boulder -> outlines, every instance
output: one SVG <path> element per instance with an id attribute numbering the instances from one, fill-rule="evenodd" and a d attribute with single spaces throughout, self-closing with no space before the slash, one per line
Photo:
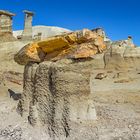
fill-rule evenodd
<path id="1" fill-rule="evenodd" d="M 96 79 L 102 80 L 103 79 L 107 77 L 108 76 L 104 73 L 98 73 L 95 78 Z"/>
<path id="2" fill-rule="evenodd" d="M 15 54 L 14 58 L 15 62 L 16 62 L 21 65 L 23 65 L 28 64 L 26 63 L 31 61 L 32 62 L 41 62 L 45 56 L 45 54 L 37 44 L 29 44 L 25 46 L 16 54 Z"/>
<path id="3" fill-rule="evenodd" d="M 98 53 L 100 53 L 106 49 L 106 46 L 104 42 L 104 38 L 91 31 L 87 29 L 85 29 L 81 31 L 78 31 L 57 36 L 48 38 L 46 40 L 37 42 L 27 45 L 22 49 L 15 55 L 15 61 L 20 64 L 22 65 L 26 65 L 27 63 L 31 61 L 34 62 L 41 62 L 45 60 L 55 60 L 55 61 L 61 58 L 85 58 L 90 57 Z"/>

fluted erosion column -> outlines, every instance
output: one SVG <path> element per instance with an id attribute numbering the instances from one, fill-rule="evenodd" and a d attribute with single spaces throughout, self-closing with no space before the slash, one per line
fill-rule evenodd
<path id="1" fill-rule="evenodd" d="M 92 61 L 84 60 L 85 61 L 73 60 L 69 60 L 62 60 L 55 62 L 43 62 L 38 65 L 36 64 L 30 64 L 26 65 L 25 72 L 26 73 L 24 79 L 25 83 L 24 84 L 24 91 L 22 99 L 19 104 L 22 115 L 27 115 L 29 122 L 34 126 L 40 127 L 44 126 L 46 131 L 51 139 L 55 140 L 64 138 L 69 137 L 70 133 L 73 128 L 72 123 L 78 123 L 96 120 L 96 113 L 93 101 L 91 97 L 90 86 L 90 74 L 92 70 Z"/>

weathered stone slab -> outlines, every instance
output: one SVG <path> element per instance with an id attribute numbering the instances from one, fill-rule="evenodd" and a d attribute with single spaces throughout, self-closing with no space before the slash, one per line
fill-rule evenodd
<path id="1" fill-rule="evenodd" d="M 15 62 L 17 62 L 19 64 L 24 65 L 28 63 L 29 62 L 41 62 L 45 56 L 45 53 L 39 48 L 40 47 L 36 45 L 38 44 L 31 45 L 29 44 L 27 45 L 20 50 L 14 57 Z"/>
<path id="2" fill-rule="evenodd" d="M 45 57 L 45 60 L 56 60 L 60 58 L 70 58 L 68 57 L 75 58 L 87 58 L 92 56 L 96 54 L 96 53 L 100 53 L 104 50 L 106 49 L 106 44 L 105 46 L 104 39 L 100 36 L 87 29 L 84 29 L 84 30 L 66 34 L 48 38 L 45 40 L 30 44 L 26 46 L 15 55 L 15 61 L 20 64 L 23 65 L 24 63 L 24 65 L 31 61 L 40 62 L 44 60 Z"/>

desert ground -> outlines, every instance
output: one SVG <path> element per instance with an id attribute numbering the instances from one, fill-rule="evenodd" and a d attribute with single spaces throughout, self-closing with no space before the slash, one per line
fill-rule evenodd
<path id="1" fill-rule="evenodd" d="M 74 126 L 75 130 L 72 130 L 73 139 L 78 140 L 85 138 L 91 140 L 139 140 L 140 138 L 140 78 L 140 71 L 132 71 L 128 72 L 128 74 L 121 72 L 119 77 L 117 77 L 119 71 L 99 71 L 106 73 L 107 77 L 101 80 L 94 78 L 100 72 L 95 70 L 93 73 L 91 81 L 91 88 L 93 100 L 94 101 L 98 119 L 95 121 L 90 122 L 86 122 L 83 124 L 70 124 Z M 22 78 L 23 70 L 23 66 L 17 70 L 14 68 L 8 71 L 7 68 L 2 70 L 0 76 L 0 136 L 0 140 L 36 140 L 40 139 L 43 140 L 47 139 L 44 132 L 37 129 L 33 129 L 33 127 L 29 125 L 28 121 L 19 115 L 17 109 L 18 100 L 14 100 L 14 97 L 10 97 L 8 90 L 10 88 L 16 93 L 22 94 L 23 86 Z M 89 129 L 88 135 L 85 130 Z"/>

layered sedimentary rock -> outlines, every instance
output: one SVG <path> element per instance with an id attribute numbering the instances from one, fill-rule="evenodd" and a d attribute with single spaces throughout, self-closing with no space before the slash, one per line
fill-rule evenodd
<path id="1" fill-rule="evenodd" d="M 126 63 L 127 63 L 129 68 L 134 69 L 135 68 L 136 69 L 140 69 L 140 48 L 136 47 L 137 48 L 129 48 L 125 50 L 124 55 L 124 59 Z"/>
<path id="2" fill-rule="evenodd" d="M 16 15 L 12 13 L 11 13 L 8 11 L 0 10 L 0 34 L 3 33 L 8 33 L 6 32 L 11 33 L 12 36 L 12 17 Z"/>
<path id="3" fill-rule="evenodd" d="M 0 43 L 7 42 L 11 42 L 16 41 L 16 38 L 13 36 L 12 23 L 13 25 L 12 21 L 13 23 L 12 19 L 14 15 L 15 17 L 15 14 L 8 12 L 10 11 L 0 10 Z"/>
<path id="4" fill-rule="evenodd" d="M 122 41 L 114 42 L 112 43 L 110 48 L 106 51 L 104 55 L 105 67 L 107 69 L 114 69 L 118 70 L 123 69 L 123 70 L 134 69 L 138 69 L 140 65 L 140 48 L 135 46 L 133 43 L 129 42 L 129 39 L 127 43 L 127 41 Z"/>

